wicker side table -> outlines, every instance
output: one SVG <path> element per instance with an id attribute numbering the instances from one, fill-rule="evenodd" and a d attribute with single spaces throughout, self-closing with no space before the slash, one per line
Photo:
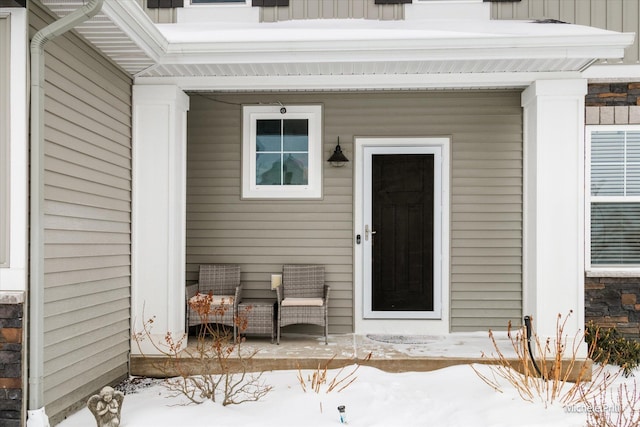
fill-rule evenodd
<path id="1" fill-rule="evenodd" d="M 267 334 L 271 336 L 271 342 L 274 343 L 275 329 L 275 310 L 276 300 L 252 300 L 242 300 L 238 305 L 238 316 L 247 316 L 247 328 L 241 333 L 248 334 Z"/>

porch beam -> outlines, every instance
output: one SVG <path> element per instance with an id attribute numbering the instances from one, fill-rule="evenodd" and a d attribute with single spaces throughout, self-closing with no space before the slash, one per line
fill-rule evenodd
<path id="1" fill-rule="evenodd" d="M 213 91 L 248 90 L 325 90 L 414 89 L 483 88 L 525 88 L 538 79 L 569 79 L 582 78 L 579 71 L 564 71 L 562 72 L 515 72 L 481 73 L 435 74 L 388 74 L 340 75 L 232 76 L 217 76 L 213 78 L 209 76 L 189 77 L 137 77 L 134 82 L 141 85 L 163 85 L 170 84 L 178 86 L 184 90 L 209 90 Z"/>

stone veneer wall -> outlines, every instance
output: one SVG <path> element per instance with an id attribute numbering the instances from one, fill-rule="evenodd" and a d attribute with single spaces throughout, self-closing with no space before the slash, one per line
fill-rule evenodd
<path id="1" fill-rule="evenodd" d="M 7 427 L 19 427 L 23 425 L 23 318 L 24 294 L 14 292 L 6 293 L 0 292 L 0 426 Z"/>
<path id="2" fill-rule="evenodd" d="M 585 282 L 585 320 L 594 322 L 601 327 L 614 327 L 626 337 L 636 339 L 640 338 L 640 279 L 632 277 L 586 277 Z"/>
<path id="3" fill-rule="evenodd" d="M 627 338 L 640 339 L 640 277 L 617 277 L 585 277 L 585 321 L 593 321 L 602 327 L 615 327 Z M 585 119 L 587 125 L 613 125 L 640 124 L 640 82 L 614 83 L 590 84 L 585 101 L 586 106 Z"/>
<path id="4" fill-rule="evenodd" d="M 612 83 L 590 84 L 588 87 L 588 93 L 585 100 L 586 110 L 585 121 L 587 125 L 626 124 L 640 124 L 640 82 L 632 83 Z"/>

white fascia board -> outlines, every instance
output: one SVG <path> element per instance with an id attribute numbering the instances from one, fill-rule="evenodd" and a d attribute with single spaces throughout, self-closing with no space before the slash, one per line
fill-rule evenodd
<path id="1" fill-rule="evenodd" d="M 390 61 L 459 60 L 479 60 L 542 59 L 540 58 L 557 59 L 619 57 L 624 56 L 624 47 L 609 47 L 605 48 L 589 47 L 581 47 L 569 48 L 565 46 L 556 49 L 547 47 L 519 47 L 515 48 L 505 47 L 473 47 L 473 43 L 463 46 L 411 47 L 409 42 L 399 44 L 373 47 L 370 43 L 363 42 L 350 45 L 344 44 L 333 49 L 326 46 L 313 45 L 301 46 L 290 45 L 279 50 L 277 46 L 267 45 L 259 46 L 255 44 L 251 46 L 222 46 L 218 45 L 204 46 L 183 46 L 170 45 L 167 54 L 159 58 L 158 62 L 165 65 L 178 64 L 281 63 L 312 63 Z"/>
<path id="2" fill-rule="evenodd" d="M 637 81 L 640 75 L 640 65 L 636 64 L 598 64 L 590 67 L 583 72 L 583 77 L 588 79 L 591 82 L 627 81 Z"/>
<path id="3" fill-rule="evenodd" d="M 170 42 L 163 60 L 165 64 L 191 62 L 195 63 L 243 61 L 299 62 L 322 55 L 322 61 L 338 61 L 348 57 L 350 61 L 378 59 L 400 60 L 428 58 L 457 59 L 552 58 L 623 58 L 625 48 L 633 44 L 635 33 L 622 33 L 571 24 L 543 24 L 526 21 L 487 20 L 470 22 L 462 20 L 438 21 L 383 21 L 334 19 L 326 20 L 285 21 L 273 23 L 243 24 L 226 23 L 210 24 L 159 24 L 158 28 Z"/>
<path id="4" fill-rule="evenodd" d="M 151 58 L 156 61 L 165 55 L 169 47 L 169 42 L 138 4 L 135 0 L 105 0 L 102 11 L 117 26 L 138 46 Z"/>
<path id="5" fill-rule="evenodd" d="M 186 91 L 201 90 L 310 90 L 407 89 L 487 88 L 523 88 L 529 86 L 534 80 L 565 79 L 572 79 L 581 78 L 581 74 L 577 72 L 524 73 L 519 71 L 510 73 L 425 74 L 375 75 L 325 75 L 303 76 L 240 76 L 230 77 L 224 76 L 214 77 L 138 77 L 134 80 L 136 85 L 148 85 L 171 84 L 179 87 Z"/>
<path id="6" fill-rule="evenodd" d="M 276 63 L 295 62 L 299 63 L 310 62 L 365 61 L 390 60 L 394 61 L 411 60 L 485 60 L 527 58 L 619 58 L 624 57 L 624 49 L 633 43 L 634 33 L 609 33 L 596 36 L 533 37 L 485 37 L 479 38 L 360 40 L 329 40 L 225 42 L 198 43 L 190 42 L 170 42 L 165 55 L 159 61 L 163 64 L 184 64 L 188 63 L 207 64 L 266 62 Z"/>

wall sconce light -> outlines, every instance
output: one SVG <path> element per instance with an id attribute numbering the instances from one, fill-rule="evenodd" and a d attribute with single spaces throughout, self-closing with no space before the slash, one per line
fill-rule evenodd
<path id="1" fill-rule="evenodd" d="M 341 167 L 345 165 L 349 160 L 343 153 L 341 149 L 339 141 L 339 137 L 338 136 L 337 144 L 333 153 L 328 160 L 328 161 L 332 166 L 337 167 Z"/>

